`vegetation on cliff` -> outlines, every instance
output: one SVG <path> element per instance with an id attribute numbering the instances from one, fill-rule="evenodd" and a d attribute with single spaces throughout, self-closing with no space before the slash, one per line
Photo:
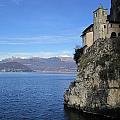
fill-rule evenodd
<path id="1" fill-rule="evenodd" d="M 110 115 L 120 117 L 119 115 L 120 111 L 120 46 L 120 38 L 113 38 L 111 39 L 99 39 L 95 41 L 93 45 L 87 49 L 85 54 L 80 55 L 79 59 L 77 59 L 77 66 L 78 72 L 76 80 L 72 83 L 71 84 L 69 88 L 66 92 L 64 96 L 64 102 L 66 106 L 93 113 L 97 112 L 98 113 L 102 113 L 107 115 L 108 113 L 109 112 L 103 113 L 103 111 L 111 111 L 115 114 L 109 114 Z M 118 113 L 116 114 L 115 109 L 116 111 L 116 108 Z"/>

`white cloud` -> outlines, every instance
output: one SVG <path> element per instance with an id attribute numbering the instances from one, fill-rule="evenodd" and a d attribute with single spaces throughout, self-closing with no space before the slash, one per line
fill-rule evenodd
<path id="1" fill-rule="evenodd" d="M 14 4 L 18 5 L 24 0 L 0 0 L 0 7 L 4 7 L 10 5 L 10 3 L 14 3 Z"/>
<path id="2" fill-rule="evenodd" d="M 28 37 L 30 36 L 24 37 L 19 36 L 17 37 L 0 37 L 0 45 L 5 44 L 3 45 L 7 44 L 5 45 L 11 44 L 9 45 L 14 45 L 27 44 L 25 45 L 32 44 L 58 44 L 62 43 L 66 44 L 71 42 L 76 45 L 77 44 L 81 44 L 80 42 L 81 38 L 80 37 L 81 33 L 85 27 L 79 27 L 73 30 L 73 29 L 68 30 L 60 31 L 60 35 L 46 35 L 34 36 L 30 37 L 32 36 Z M 17 0 L 14 0 L 14 1 L 18 1 Z M 22 0 L 18 0 L 19 1 L 20 1 Z"/>
<path id="3" fill-rule="evenodd" d="M 16 3 L 18 5 L 24 0 L 12 0 L 12 2 Z"/>
<path id="4" fill-rule="evenodd" d="M 3 7 L 8 5 L 9 1 L 4 0 L 0 0 L 0 7 Z"/>
<path id="5" fill-rule="evenodd" d="M 53 44 L 68 43 L 72 42 L 74 43 L 78 40 L 79 42 L 79 36 L 73 35 L 61 35 L 55 36 L 47 35 L 49 36 L 45 36 L 31 37 L 0 37 L 0 42 L 1 46 L 3 44 L 7 44 L 5 45 L 9 44 L 11 45 L 24 44 L 28 44 L 26 45 L 31 44 Z"/>

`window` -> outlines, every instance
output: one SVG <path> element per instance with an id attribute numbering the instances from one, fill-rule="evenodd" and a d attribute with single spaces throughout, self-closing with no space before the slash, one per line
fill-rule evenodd
<path id="1" fill-rule="evenodd" d="M 111 29 L 113 27 L 112 23 L 111 25 Z"/>
<path id="2" fill-rule="evenodd" d="M 97 13 L 95 13 L 95 17 L 97 17 Z"/>
<path id="3" fill-rule="evenodd" d="M 118 33 L 118 37 L 120 37 L 120 33 Z"/>
<path id="4" fill-rule="evenodd" d="M 106 25 L 104 25 L 104 28 L 106 28 Z"/>
<path id="5" fill-rule="evenodd" d="M 111 34 L 111 38 L 116 38 L 117 36 L 115 32 L 112 32 Z"/>
<path id="6" fill-rule="evenodd" d="M 102 14 L 105 15 L 105 12 L 103 10 Z"/>

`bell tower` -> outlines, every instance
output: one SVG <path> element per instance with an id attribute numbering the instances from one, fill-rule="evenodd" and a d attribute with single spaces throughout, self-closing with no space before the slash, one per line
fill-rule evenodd
<path id="1" fill-rule="evenodd" d="M 115 22 L 120 22 L 120 0 L 111 0 L 111 4 L 110 15 L 110 21 Z"/>
<path id="2" fill-rule="evenodd" d="M 94 26 L 94 31 L 93 29 L 94 33 L 94 36 L 93 34 L 94 38 L 94 41 L 100 38 L 105 38 L 106 36 L 107 28 L 106 30 L 107 26 L 106 28 L 106 23 L 108 12 L 107 14 L 108 10 L 106 8 L 105 10 L 101 4 L 98 9 L 93 12 L 93 18 L 94 16 L 93 20 Z"/>

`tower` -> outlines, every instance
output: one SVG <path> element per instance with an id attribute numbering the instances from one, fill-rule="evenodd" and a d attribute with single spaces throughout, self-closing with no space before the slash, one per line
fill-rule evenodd
<path id="1" fill-rule="evenodd" d="M 94 36 L 93 34 L 94 38 L 94 41 L 100 38 L 105 38 L 107 33 L 107 29 L 106 22 L 108 13 L 107 12 L 108 10 L 103 8 L 103 7 L 101 4 L 97 10 L 93 12 L 93 19 L 94 27 L 93 32 L 94 30 Z"/>
<path id="2" fill-rule="evenodd" d="M 120 22 L 120 0 L 111 0 L 111 4 L 110 15 L 110 21 L 115 22 Z"/>

